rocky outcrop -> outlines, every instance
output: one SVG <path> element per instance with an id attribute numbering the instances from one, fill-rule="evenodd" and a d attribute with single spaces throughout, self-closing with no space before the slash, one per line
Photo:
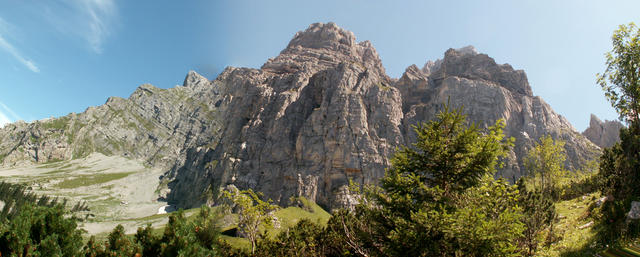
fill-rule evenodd
<path id="1" fill-rule="evenodd" d="M 632 201 L 631 204 L 630 211 L 626 214 L 627 219 L 634 220 L 640 219 L 640 202 L 636 201 Z"/>
<path id="2" fill-rule="evenodd" d="M 252 188 L 264 192 L 278 203 L 287 203 L 292 196 L 304 196 L 328 207 L 342 206 L 350 201 L 346 187 L 350 179 L 360 183 L 373 183 L 383 175 L 388 159 L 395 147 L 404 143 L 400 128 L 402 117 L 400 92 L 391 86 L 392 81 L 386 76 L 376 52 L 369 43 L 356 43 L 352 34 L 331 24 L 313 24 L 306 31 L 297 34 L 286 49 L 277 57 L 268 61 L 261 69 L 227 68 L 212 84 L 226 99 L 219 107 L 226 124 L 219 141 L 214 148 L 196 148 L 185 166 L 179 167 L 171 173 L 173 179 L 170 201 L 181 202 L 191 204 L 197 203 L 202 190 L 193 190 L 194 186 L 214 188 L 230 183 L 242 188 Z"/>
<path id="3" fill-rule="evenodd" d="M 620 129 L 624 127 L 622 123 L 618 121 L 611 121 L 607 120 L 603 122 L 595 115 L 591 113 L 590 120 L 590 125 L 582 134 L 592 142 L 598 146 L 602 148 L 607 148 L 612 146 L 620 140 L 619 137 Z"/>
<path id="4" fill-rule="evenodd" d="M 566 165 L 568 169 L 580 168 L 585 161 L 593 158 L 596 154 L 596 147 L 578 133 L 566 119 L 553 111 L 549 105 L 540 97 L 534 96 L 525 74 L 522 70 L 515 70 L 508 64 L 496 64 L 493 59 L 484 54 L 479 54 L 473 47 L 447 50 L 443 59 L 435 62 L 428 62 L 422 70 L 415 66 L 410 66 L 394 86 L 402 92 L 404 118 L 403 123 L 403 135 L 406 135 L 406 142 L 415 142 L 415 136 L 410 125 L 432 119 L 442 109 L 445 103 L 449 102 L 455 107 L 463 107 L 470 121 L 485 127 L 492 125 L 500 118 L 506 121 L 505 135 L 516 139 L 515 145 L 505 162 L 504 166 L 497 175 L 513 181 L 524 174 L 522 159 L 541 136 L 548 135 L 566 142 L 565 148 L 568 155 Z"/>
<path id="5" fill-rule="evenodd" d="M 376 51 L 368 41 L 357 43 L 353 34 L 333 24 L 316 23 L 297 33 L 288 45 L 277 57 L 270 59 L 259 69 L 228 67 L 212 82 L 191 71 L 182 86 L 165 90 L 148 85 L 141 86 L 128 99 L 110 98 L 105 105 L 90 108 L 83 113 L 45 121 L 11 124 L 0 130 L 0 152 L 4 166 L 23 161 L 45 162 L 50 160 L 75 158 L 92 151 L 143 159 L 151 165 L 160 165 L 168 170 L 163 179 L 170 181 L 165 197 L 171 203 L 181 207 L 192 207 L 203 203 L 220 188 L 231 184 L 241 189 L 254 188 L 280 204 L 287 204 L 292 196 L 304 196 L 327 208 L 349 206 L 355 202 L 347 187 L 349 180 L 363 184 L 376 183 L 389 165 L 389 158 L 397 147 L 416 140 L 410 125 L 433 119 L 448 101 L 455 106 L 464 106 L 471 120 L 485 126 L 491 125 L 499 119 L 506 119 L 506 135 L 516 137 L 516 145 L 498 175 L 514 180 L 523 174 L 521 158 L 540 136 L 548 134 L 566 141 L 567 167 L 579 167 L 583 161 L 593 157 L 598 148 L 577 132 L 566 119 L 556 113 L 539 97 L 534 96 L 523 71 L 515 70 L 508 64 L 496 64 L 494 60 L 470 47 L 448 50 L 442 60 L 427 63 L 424 67 L 410 66 L 399 80 L 387 76 Z"/>

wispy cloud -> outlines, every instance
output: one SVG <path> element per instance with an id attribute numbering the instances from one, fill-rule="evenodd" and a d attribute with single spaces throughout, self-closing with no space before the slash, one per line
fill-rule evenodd
<path id="1" fill-rule="evenodd" d="M 13 26 L 8 23 L 0 17 L 0 49 L 1 49 L 10 54 L 17 60 L 24 65 L 29 69 L 34 72 L 38 73 L 40 70 L 33 61 L 23 55 L 15 46 L 5 39 L 4 34 L 8 34 Z"/>
<path id="2" fill-rule="evenodd" d="M 0 102 L 0 128 L 5 127 L 3 126 L 7 124 L 17 120 L 21 120 L 20 116 L 18 115 L 12 110 L 7 106 L 4 103 Z"/>
<path id="3" fill-rule="evenodd" d="M 76 0 L 76 2 L 80 2 L 81 7 L 88 19 L 89 29 L 85 36 L 90 45 L 95 52 L 100 53 L 102 52 L 102 44 L 105 38 L 111 34 L 110 25 L 117 14 L 116 11 L 116 6 L 113 0 Z"/>
<path id="4" fill-rule="evenodd" d="M 114 0 L 63 0 L 59 2 L 46 1 L 43 5 L 44 14 L 48 23 L 52 25 L 60 32 L 76 36 L 87 42 L 90 48 L 97 53 L 102 53 L 104 41 L 112 34 L 114 25 L 116 24 L 118 15 L 117 6 Z"/>

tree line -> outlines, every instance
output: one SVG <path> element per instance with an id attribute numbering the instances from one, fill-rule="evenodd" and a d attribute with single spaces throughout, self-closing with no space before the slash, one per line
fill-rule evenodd
<path id="1" fill-rule="evenodd" d="M 4 204 L 0 211 L 0 220 L 7 219 L 11 220 L 13 218 L 19 213 L 19 211 L 27 205 L 31 205 L 51 207 L 55 206 L 59 204 L 63 206 L 67 206 L 67 200 L 65 199 L 60 200 L 59 198 L 45 195 L 39 195 L 29 190 L 26 186 L 2 181 L 0 181 L 0 199 Z M 83 201 L 79 201 L 69 209 L 72 212 L 85 211 L 89 211 L 87 203 Z"/>

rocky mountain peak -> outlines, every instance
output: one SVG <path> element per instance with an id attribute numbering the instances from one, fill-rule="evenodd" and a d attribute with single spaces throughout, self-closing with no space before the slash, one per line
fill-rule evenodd
<path id="1" fill-rule="evenodd" d="M 303 71 L 306 73 L 313 73 L 327 68 L 334 67 L 341 63 L 351 63 L 361 65 L 370 72 L 378 76 L 388 78 L 378 54 L 371 42 L 367 41 L 356 43 L 356 38 L 352 32 L 341 28 L 332 22 L 327 23 L 315 23 L 310 25 L 306 30 L 297 32 L 286 48 L 277 57 L 269 59 L 261 68 L 264 71 L 282 74 Z"/>
<path id="2" fill-rule="evenodd" d="M 619 133 L 620 129 L 625 126 L 621 122 L 617 121 L 611 121 L 607 120 L 603 122 L 595 114 L 591 114 L 590 119 L 590 125 L 582 134 L 595 144 L 602 148 L 612 147 L 615 143 L 619 141 Z"/>
<path id="3" fill-rule="evenodd" d="M 444 58 L 433 63 L 427 63 L 423 69 L 427 73 L 431 73 L 434 80 L 443 79 L 449 76 L 455 76 L 474 80 L 479 79 L 492 82 L 513 92 L 522 95 L 533 96 L 526 74 L 523 70 L 514 70 L 512 66 L 508 64 L 497 64 L 494 59 L 485 54 L 480 54 L 472 45 L 458 49 L 450 49 L 445 52 Z"/>
<path id="4" fill-rule="evenodd" d="M 427 61 L 421 70 L 424 74 L 429 75 L 434 71 L 438 70 L 442 62 L 442 60 L 440 59 L 436 61 L 435 62 L 431 60 Z"/>
<path id="5" fill-rule="evenodd" d="M 602 126 L 604 122 L 600 119 L 594 114 L 591 114 L 590 117 L 590 127 L 598 127 Z"/>
<path id="6" fill-rule="evenodd" d="M 405 71 L 399 80 L 401 81 L 406 80 L 417 80 L 421 79 L 426 81 L 427 78 L 429 74 L 428 69 L 426 73 L 425 70 L 420 68 L 414 64 L 411 65 L 405 69 Z"/>
<path id="7" fill-rule="evenodd" d="M 318 23 L 311 24 L 305 31 L 297 32 L 287 47 L 287 49 L 298 47 L 318 49 L 322 48 L 339 50 L 342 48 L 350 48 L 357 44 L 356 43 L 354 34 L 350 31 L 345 30 L 339 27 L 333 22 L 326 23 L 328 24 Z"/>
<path id="8" fill-rule="evenodd" d="M 472 55 L 476 55 L 480 54 L 476 48 L 473 46 L 471 45 L 460 48 L 456 49 L 455 48 L 455 53 L 456 52 L 463 55 L 468 55 L 466 54 Z"/>
<path id="9" fill-rule="evenodd" d="M 184 80 L 183 85 L 184 87 L 195 88 L 206 86 L 210 85 L 210 81 L 206 78 L 195 72 L 196 71 L 190 70 L 192 71 L 189 71 Z"/>

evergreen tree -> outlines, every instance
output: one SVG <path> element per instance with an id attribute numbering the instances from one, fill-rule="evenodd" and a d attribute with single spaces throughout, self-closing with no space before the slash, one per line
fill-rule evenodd
<path id="1" fill-rule="evenodd" d="M 296 225 L 281 232 L 273 239 L 266 238 L 258 242 L 254 255 L 259 256 L 327 256 L 324 252 L 322 239 L 324 230 L 321 226 L 314 223 L 307 219 L 301 219 Z"/>
<path id="2" fill-rule="evenodd" d="M 57 205 L 53 207 L 34 206 L 30 204 L 22 207 L 22 209 L 9 223 L 3 222 L 0 223 L 0 254 L 7 256 L 79 256 L 82 248 L 82 241 L 81 232 L 78 228 L 74 218 L 65 218 L 66 213 L 62 205 Z"/>
<path id="3" fill-rule="evenodd" d="M 530 256 L 534 255 L 539 244 L 540 233 L 546 228 L 553 225 L 552 224 L 556 215 L 556 211 L 553 199 L 546 194 L 543 194 L 540 189 L 527 190 L 525 183 L 525 178 L 519 179 L 517 184 L 520 195 L 519 205 L 522 207 L 523 211 L 522 221 L 525 227 L 520 242 L 521 246 L 524 250 L 526 255 Z"/>
<path id="4" fill-rule="evenodd" d="M 169 221 L 162 237 L 160 246 L 161 250 L 159 256 L 215 256 L 218 249 L 220 228 L 219 220 L 221 216 L 219 212 L 212 210 L 210 207 L 202 206 L 199 213 L 194 220 L 185 219 L 183 211 L 175 212 L 170 216 Z M 142 238 L 141 234 L 138 238 Z"/>
<path id="5" fill-rule="evenodd" d="M 448 105 L 433 121 L 414 127 L 419 140 L 411 148 L 406 147 L 398 151 L 392 159 L 392 166 L 381 180 L 381 186 L 367 188 L 360 204 L 352 214 L 341 214 L 332 229 L 338 231 L 343 228 L 346 243 L 354 253 L 361 255 L 390 256 L 508 256 L 518 254 L 517 240 L 523 229 L 521 208 L 517 205 L 518 197 L 517 189 L 503 180 L 495 180 L 491 177 L 500 158 L 506 154 L 514 139 L 503 139 L 504 121 L 500 120 L 484 131 L 474 124 L 468 124 L 461 109 L 449 110 Z"/>
<path id="6" fill-rule="evenodd" d="M 118 225 L 109 235 L 106 242 L 102 243 L 96 242 L 95 237 L 91 237 L 84 248 L 84 255 L 88 257 L 117 256 L 164 256 L 169 257 L 180 256 L 184 257 L 215 256 L 225 253 L 235 253 L 232 249 L 218 238 L 220 231 L 219 221 L 221 216 L 219 212 L 211 208 L 203 206 L 195 217 L 190 218 L 186 218 L 183 211 L 172 213 L 162 235 L 158 236 L 153 234 L 150 224 L 143 228 L 138 228 L 137 232 L 133 237 L 127 236 L 124 232 L 124 227 Z"/>

